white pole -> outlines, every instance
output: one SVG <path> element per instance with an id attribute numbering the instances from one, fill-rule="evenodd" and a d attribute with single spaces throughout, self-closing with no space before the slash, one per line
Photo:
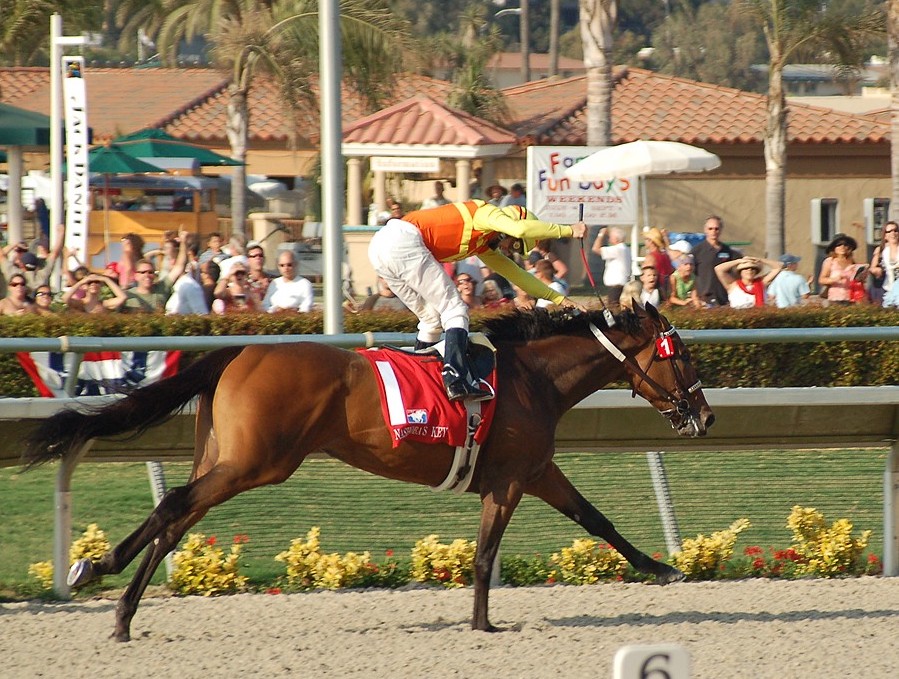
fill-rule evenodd
<path id="1" fill-rule="evenodd" d="M 342 70 L 339 9 L 337 0 L 324 0 L 319 7 L 321 97 L 322 215 L 324 224 L 323 237 L 324 327 L 325 334 L 338 334 L 343 332 L 342 287 L 342 261 L 344 249 L 342 228 L 343 222 L 343 173 L 341 149 L 342 133 L 342 120 L 340 83 Z"/>
<path id="2" fill-rule="evenodd" d="M 56 225 L 63 223 L 64 208 L 63 203 L 63 188 L 61 168 L 63 161 L 61 63 L 62 49 L 61 43 L 62 31 L 62 16 L 54 12 L 50 18 L 50 101 L 51 105 L 50 114 L 51 121 L 50 138 L 50 165 L 49 172 L 51 183 L 50 201 L 49 210 L 50 214 L 51 238 L 55 237 Z"/>

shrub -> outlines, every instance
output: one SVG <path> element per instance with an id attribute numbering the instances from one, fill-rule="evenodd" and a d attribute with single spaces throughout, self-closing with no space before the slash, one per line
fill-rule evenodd
<path id="1" fill-rule="evenodd" d="M 871 534 L 870 530 L 862 531 L 858 537 L 852 538 L 853 525 L 847 518 L 838 519 L 830 527 L 826 526 L 824 516 L 814 508 L 806 508 L 796 505 L 792 509 L 786 525 L 792 530 L 794 543 L 791 548 L 803 558 L 799 569 L 802 574 L 814 575 L 827 578 L 842 575 L 854 574 L 865 572 L 865 564 L 862 557 Z"/>
<path id="2" fill-rule="evenodd" d="M 369 551 L 361 554 L 349 552 L 342 556 L 336 553 L 322 554 L 319 541 L 320 527 L 314 526 L 308 532 L 305 540 L 295 538 L 288 549 L 276 555 L 275 560 L 286 563 L 287 587 L 299 589 L 336 589 L 344 587 L 372 586 L 380 579 L 376 576 L 381 570 L 371 562 Z M 382 576 L 390 580 L 395 567 L 388 564 L 386 573 Z"/>
<path id="3" fill-rule="evenodd" d="M 235 536 L 227 556 L 221 548 L 217 547 L 215 536 L 208 537 L 199 533 L 189 534 L 181 550 L 176 552 L 173 557 L 174 566 L 169 587 L 181 595 L 198 594 L 206 596 L 244 591 L 246 587 L 247 578 L 239 574 L 239 562 L 243 543 L 247 541 L 246 536 Z"/>
<path id="4" fill-rule="evenodd" d="M 598 543 L 591 539 L 575 539 L 571 547 L 564 548 L 558 553 L 552 554 L 551 561 L 556 567 L 551 576 L 554 580 L 576 585 L 595 584 L 601 580 L 614 579 L 621 580 L 627 571 L 629 563 L 616 550 L 604 543 Z"/>
<path id="5" fill-rule="evenodd" d="M 702 580 L 714 579 L 720 576 L 727 561 L 731 558 L 738 534 L 750 526 L 749 520 L 744 518 L 734 521 L 728 529 L 716 532 L 707 537 L 700 534 L 696 538 L 684 540 L 682 550 L 673 554 L 671 558 L 673 565 L 681 570 L 689 579 Z"/>
<path id="6" fill-rule="evenodd" d="M 440 584 L 446 587 L 460 587 L 471 584 L 473 579 L 476 542 L 460 539 L 454 540 L 450 545 L 440 544 L 438 534 L 432 534 L 418 541 L 412 551 L 411 578 L 417 581 Z"/>

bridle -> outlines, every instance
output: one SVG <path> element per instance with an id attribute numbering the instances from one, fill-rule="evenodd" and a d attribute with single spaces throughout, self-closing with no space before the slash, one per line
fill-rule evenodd
<path id="1" fill-rule="evenodd" d="M 678 386 L 683 383 L 683 375 L 676 361 L 671 359 L 676 358 L 676 345 L 671 338 L 676 337 L 676 329 L 673 325 L 666 330 L 659 332 L 655 338 L 655 348 L 650 363 L 654 363 L 657 357 L 669 361 L 675 378 L 676 390 L 672 392 L 650 377 L 645 369 L 633 358 L 623 353 L 594 323 L 589 323 L 589 329 L 603 347 L 607 349 L 617 360 L 623 364 L 642 381 L 650 385 L 658 395 L 671 404 L 672 408 L 659 412 L 675 426 L 675 416 L 681 421 L 689 415 L 690 407 L 688 396 L 700 389 L 703 384 L 698 380 L 684 391 Z M 636 383 L 632 385 L 632 397 L 636 396 L 637 388 Z M 659 352 L 664 348 L 667 355 L 662 357 Z"/>

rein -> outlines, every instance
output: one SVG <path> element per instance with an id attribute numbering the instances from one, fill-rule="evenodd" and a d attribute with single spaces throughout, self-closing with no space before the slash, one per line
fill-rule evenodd
<path id="1" fill-rule="evenodd" d="M 690 407 L 687 396 L 693 393 L 703 386 L 699 380 L 688 388 L 685 394 L 673 393 L 650 377 L 637 361 L 623 353 L 595 324 L 590 323 L 588 327 L 600 344 L 620 362 L 626 366 L 642 380 L 647 383 L 663 398 L 672 404 L 673 408 L 660 413 L 670 421 L 676 414 L 684 417 L 689 413 Z M 658 347 L 668 338 L 676 334 L 676 328 L 672 325 L 669 329 L 658 334 L 656 341 L 657 350 L 654 354 L 651 362 L 655 362 L 655 357 L 658 352 Z M 676 364 L 672 362 L 672 368 L 678 385 L 684 380 Z M 633 386 L 632 396 L 636 396 L 636 387 Z M 672 353 L 669 357 L 674 357 Z"/>

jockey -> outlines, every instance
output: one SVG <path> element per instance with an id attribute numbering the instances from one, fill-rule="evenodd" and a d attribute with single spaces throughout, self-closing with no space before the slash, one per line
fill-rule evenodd
<path id="1" fill-rule="evenodd" d="M 583 221 L 570 226 L 539 221 L 534 214 L 519 206 L 500 208 L 480 200 L 472 200 L 408 213 L 400 219 L 391 219 L 373 236 L 369 249 L 369 257 L 375 269 L 393 291 L 419 319 L 415 349 L 420 350 L 437 343 L 442 329 L 446 329 L 443 380 L 450 401 L 492 399 L 492 392 L 482 389 L 471 374 L 467 358 L 469 320 L 468 309 L 441 263 L 458 261 L 476 254 L 486 266 L 535 297 L 563 305 L 574 305 L 571 301 L 531 275 L 502 253 L 500 246 L 509 247 L 518 240 L 525 240 L 522 252 L 527 252 L 535 240 L 568 237 L 583 238 L 587 229 Z"/>

